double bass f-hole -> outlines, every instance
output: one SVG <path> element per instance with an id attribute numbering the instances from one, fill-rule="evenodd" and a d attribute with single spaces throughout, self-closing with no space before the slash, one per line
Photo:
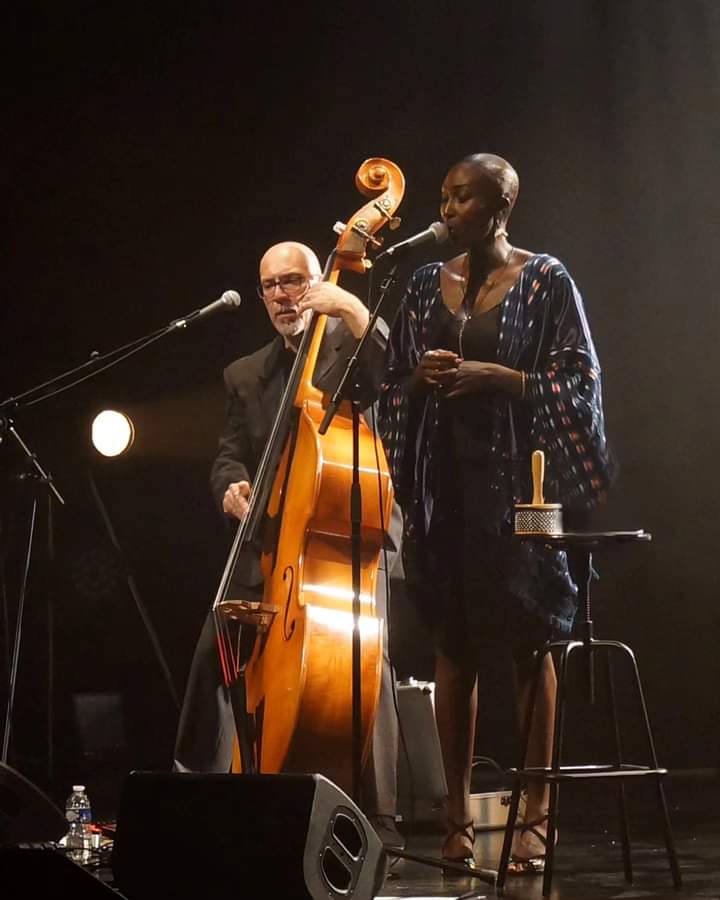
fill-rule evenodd
<path id="1" fill-rule="evenodd" d="M 288 582 L 283 620 L 283 636 L 285 641 L 289 641 L 292 637 L 295 629 L 295 620 L 289 621 L 290 610 L 293 593 L 294 582 L 295 576 L 294 567 L 288 565 L 282 574 L 283 582 Z"/>

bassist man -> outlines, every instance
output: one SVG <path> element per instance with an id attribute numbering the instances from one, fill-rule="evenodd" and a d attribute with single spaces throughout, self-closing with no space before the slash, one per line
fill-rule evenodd
<path id="1" fill-rule="evenodd" d="M 311 248 L 295 242 L 283 242 L 269 248 L 260 261 L 258 290 L 277 335 L 269 344 L 229 365 L 225 370 L 226 417 L 210 479 L 212 491 L 220 510 L 230 520 L 240 520 L 246 515 L 253 478 L 269 435 L 300 340 L 313 312 L 329 316 L 315 371 L 315 386 L 332 393 L 369 321 L 368 310 L 357 297 L 334 284 L 322 281 L 320 263 Z M 212 613 L 205 622 L 193 657 L 176 739 L 173 769 L 179 772 L 229 772 L 236 729 L 230 700 L 221 675 Z M 369 758 L 362 774 L 360 804 L 387 848 L 400 848 L 405 843 L 395 827 L 398 730 L 395 712 L 393 675 L 388 656 L 386 626 L 381 688 Z M 358 382 L 364 405 L 371 406 L 378 392 L 388 331 L 380 319 L 366 343 L 358 370 Z M 392 575 L 392 585 L 401 586 L 402 570 L 399 551 L 402 525 L 397 505 L 388 528 L 387 551 L 379 566 L 377 600 L 378 616 L 387 622 L 385 567 Z M 262 598 L 262 576 L 257 555 L 244 547 L 233 574 L 233 587 L 249 599 Z"/>

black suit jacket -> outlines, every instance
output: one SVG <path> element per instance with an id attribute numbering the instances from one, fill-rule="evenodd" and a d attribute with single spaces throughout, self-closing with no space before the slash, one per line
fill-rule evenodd
<path id="1" fill-rule="evenodd" d="M 246 480 L 252 483 L 282 398 L 285 383 L 283 339 L 279 334 L 275 339 L 254 353 L 232 362 L 223 372 L 226 394 L 226 413 L 224 426 L 219 442 L 219 451 L 212 468 L 210 478 L 213 495 L 220 511 L 224 494 L 230 483 Z M 313 380 L 316 387 L 328 394 L 334 391 L 358 342 L 340 319 L 328 318 Z M 365 346 L 356 372 L 361 398 L 367 408 L 376 397 L 382 375 L 388 332 L 386 323 L 379 318 Z M 243 551 L 236 567 L 233 579 L 233 586 L 258 587 L 262 582 L 258 556 L 248 548 Z M 399 507 L 395 503 L 388 529 L 388 566 L 391 570 L 399 556 L 402 527 Z M 366 408 L 366 420 L 372 425 Z"/>

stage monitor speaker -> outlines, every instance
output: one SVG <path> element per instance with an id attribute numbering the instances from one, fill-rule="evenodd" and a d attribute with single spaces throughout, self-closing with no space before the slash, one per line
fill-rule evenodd
<path id="1" fill-rule="evenodd" d="M 355 803 L 334 784 L 319 774 L 291 774 L 267 775 L 159 773 L 135 771 L 126 778 L 121 794 L 112 858 L 112 869 L 117 887 L 132 900 L 195 900 L 199 897 L 239 900 L 274 896 L 292 900 L 372 900 L 380 889 L 385 873 L 385 855 L 381 841 Z"/>
<path id="2" fill-rule="evenodd" d="M 34 900 L 39 897 L 45 900 L 63 900 L 67 897 L 80 900 L 124 900 L 123 895 L 98 879 L 89 871 L 65 856 L 64 852 L 52 847 L 26 844 L 18 847 L 0 847 L 0 889 L 3 900 Z"/>
<path id="3" fill-rule="evenodd" d="M 5 764 L 0 763 L 0 845 L 23 843 L 37 843 L 57 841 L 67 832 L 67 824 L 64 814 L 39 788 L 18 772 Z"/>

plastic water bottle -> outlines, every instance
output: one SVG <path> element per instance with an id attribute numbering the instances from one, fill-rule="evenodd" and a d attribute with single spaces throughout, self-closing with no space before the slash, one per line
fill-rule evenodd
<path id="1" fill-rule="evenodd" d="M 92 847 L 92 813 L 89 799 L 84 785 L 73 785 L 72 792 L 66 800 L 66 817 L 68 824 L 68 831 L 66 837 L 66 845 L 70 858 L 77 862 L 83 863 L 89 861 Z"/>

